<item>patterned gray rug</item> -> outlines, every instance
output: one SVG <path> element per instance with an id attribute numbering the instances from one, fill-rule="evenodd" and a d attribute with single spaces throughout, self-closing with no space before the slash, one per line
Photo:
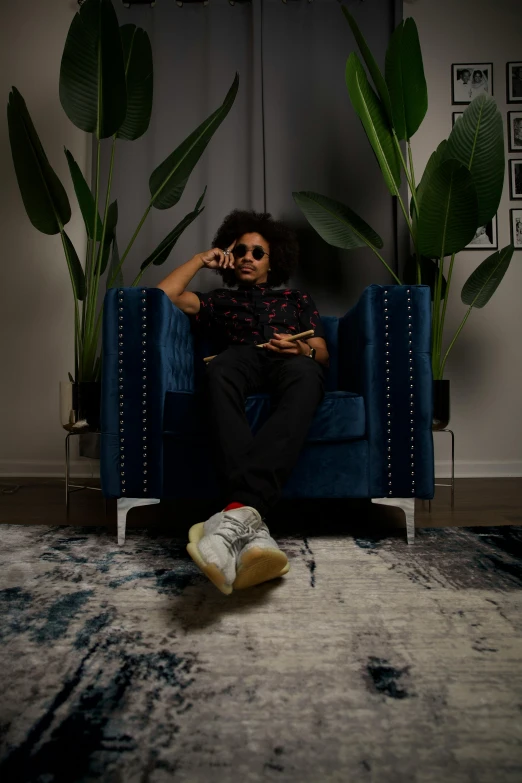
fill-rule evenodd
<path id="1" fill-rule="evenodd" d="M 104 528 L 2 525 L 0 562 L 1 649 L 0 668 L 0 779 L 5 783 L 60 783 L 102 781 L 127 783 L 285 781 L 300 783 L 442 783 L 521 783 L 522 772 L 522 527 L 419 529 L 414 547 L 408 547 L 402 534 L 361 538 L 350 534 L 278 536 L 292 564 L 287 577 L 225 597 L 203 576 L 185 551 L 186 540 L 132 529 L 122 550 Z"/>

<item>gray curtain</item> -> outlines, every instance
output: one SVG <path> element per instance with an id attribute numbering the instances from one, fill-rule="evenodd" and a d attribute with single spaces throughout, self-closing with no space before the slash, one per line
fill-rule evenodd
<path id="1" fill-rule="evenodd" d="M 361 125 L 351 105 L 344 78 L 347 57 L 357 46 L 337 0 L 253 0 L 231 6 L 228 0 L 211 0 L 207 6 L 198 3 L 179 6 L 172 0 L 158 0 L 155 7 L 135 6 L 128 9 L 115 0 L 120 24 L 131 22 L 147 30 L 151 40 L 155 70 L 153 115 L 148 132 L 136 142 L 118 141 L 111 198 L 119 198 L 118 244 L 122 253 L 148 204 L 148 180 L 152 170 L 222 103 L 237 71 L 241 80 L 235 104 L 207 147 L 190 178 L 179 203 L 170 210 L 152 210 L 124 265 L 125 285 L 133 280 L 143 260 L 186 213 L 192 210 L 207 184 L 204 212 L 186 230 L 163 266 L 149 268 L 141 282 L 153 286 L 196 253 L 210 248 L 214 234 L 226 215 L 235 208 L 267 211 L 296 230 L 300 245 L 300 266 L 290 285 L 310 290 L 322 315 L 342 315 L 358 298 L 365 287 L 373 283 L 390 283 L 392 278 L 370 250 L 344 251 L 329 246 L 311 229 L 292 197 L 292 191 L 312 190 L 344 202 L 360 214 L 382 237 L 385 244 L 384 256 L 393 269 L 398 267 L 396 211 Z M 345 3 L 355 16 L 382 68 L 388 39 L 403 12 L 400 0 L 355 0 Z M 200 271 L 187 289 L 208 291 L 221 285 L 221 279 L 211 270 Z M 111 141 L 103 141 L 102 182 L 106 181 Z"/>

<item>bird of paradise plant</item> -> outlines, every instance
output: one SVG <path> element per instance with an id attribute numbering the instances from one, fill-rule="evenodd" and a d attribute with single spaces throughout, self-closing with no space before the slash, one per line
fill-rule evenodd
<path id="1" fill-rule="evenodd" d="M 80 129 L 94 135 L 96 170 L 93 193 L 70 150 L 65 151 L 74 189 L 85 225 L 87 238 L 84 268 L 65 227 L 71 218 L 71 207 L 65 190 L 46 155 L 21 93 L 14 86 L 9 96 L 8 113 L 9 136 L 15 172 L 26 212 L 33 226 L 43 233 L 53 235 L 60 234 L 71 281 L 75 308 L 74 379 L 69 372 L 70 382 L 95 382 L 100 379 L 101 356 L 98 352 L 103 306 L 96 311 L 100 279 L 106 270 L 106 289 L 123 285 L 123 265 L 151 209 L 169 209 L 179 202 L 191 173 L 212 137 L 231 109 L 238 91 L 239 77 L 237 73 L 222 105 L 201 123 L 151 174 L 149 181 L 150 201 L 123 254 L 119 256 L 116 232 L 118 217 L 117 200 L 110 202 L 111 189 L 117 140 L 133 141 L 141 137 L 149 127 L 153 102 L 153 59 L 150 41 L 146 31 L 132 24 L 120 26 L 111 0 L 85 0 L 71 22 L 62 56 L 59 81 L 59 94 L 62 107 L 73 124 Z M 137 286 L 149 266 L 163 264 L 183 232 L 205 208 L 200 206 L 206 193 L 206 186 L 194 208 L 176 225 L 143 262 L 131 286 Z M 112 140 L 103 218 L 99 215 L 101 139 Z"/>
<path id="2" fill-rule="evenodd" d="M 486 258 L 472 273 L 462 288 L 461 299 L 469 308 L 443 356 L 442 351 L 443 330 L 455 258 L 472 240 L 478 228 L 487 224 L 497 212 L 503 189 L 505 161 L 503 123 L 495 99 L 484 93 L 473 100 L 453 128 L 448 139 L 442 141 L 429 159 L 421 179 L 417 185 L 410 138 L 418 131 L 427 111 L 428 97 L 418 32 L 412 17 L 402 21 L 392 34 L 386 54 L 384 77 L 355 20 L 345 7 L 340 7 L 350 26 L 374 85 L 373 90 L 363 65 L 354 51 L 350 54 L 346 64 L 345 77 L 350 100 L 363 126 L 391 195 L 397 200 L 411 238 L 412 256 L 405 260 L 404 281 L 399 278 L 379 252 L 383 245 L 381 237 L 357 214 L 348 206 L 325 196 L 309 191 L 293 192 L 293 198 L 310 224 L 325 241 L 336 247 L 347 249 L 368 246 L 384 265 L 397 283 L 429 284 L 432 292 L 432 367 L 434 380 L 441 380 L 449 353 L 474 307 L 483 308 L 493 295 L 508 269 L 515 247 L 510 244 Z M 403 172 L 412 198 L 408 207 L 401 193 L 401 176 Z M 449 257 L 449 266 L 446 280 L 445 263 Z"/>

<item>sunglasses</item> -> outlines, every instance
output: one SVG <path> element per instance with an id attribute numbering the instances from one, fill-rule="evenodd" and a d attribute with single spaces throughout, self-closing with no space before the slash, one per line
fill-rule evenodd
<path id="1" fill-rule="evenodd" d="M 234 247 L 232 252 L 235 259 L 237 260 L 244 257 L 248 250 L 247 246 L 244 244 L 239 244 Z M 268 256 L 270 255 L 259 245 L 255 245 L 252 249 L 252 255 L 255 260 L 261 260 L 265 254 Z"/>

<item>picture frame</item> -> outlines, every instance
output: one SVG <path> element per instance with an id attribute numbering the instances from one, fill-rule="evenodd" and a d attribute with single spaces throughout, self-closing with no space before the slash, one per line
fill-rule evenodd
<path id="1" fill-rule="evenodd" d="M 474 239 L 466 246 L 465 250 L 496 250 L 498 247 L 497 214 L 484 226 L 482 226 L 477 229 Z"/>
<path id="2" fill-rule="evenodd" d="M 506 62 L 506 102 L 509 104 L 522 103 L 522 61 Z"/>
<path id="3" fill-rule="evenodd" d="M 522 250 L 522 208 L 510 209 L 510 220 L 511 238 L 511 242 L 514 246 L 516 250 Z"/>
<path id="4" fill-rule="evenodd" d="M 509 159 L 509 173 L 510 195 L 510 200 L 522 200 L 522 159 Z"/>
<path id="5" fill-rule="evenodd" d="M 477 95 L 485 92 L 489 95 L 493 95 L 493 63 L 453 63 L 451 67 L 452 91 L 452 103 L 457 105 L 469 104 L 473 99 Z"/>
<path id="6" fill-rule="evenodd" d="M 453 112 L 452 115 L 452 126 L 453 128 L 457 120 L 461 118 L 463 116 L 464 112 Z"/>
<path id="7" fill-rule="evenodd" d="M 508 151 L 514 153 L 522 153 L 522 109 L 519 111 L 510 111 L 507 113 L 508 117 L 507 127 L 508 139 Z"/>

